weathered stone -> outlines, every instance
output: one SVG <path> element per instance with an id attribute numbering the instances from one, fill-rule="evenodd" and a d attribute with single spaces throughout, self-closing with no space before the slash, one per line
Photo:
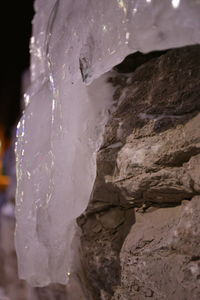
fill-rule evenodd
<path id="1" fill-rule="evenodd" d="M 155 299 L 170 299 L 174 300 L 181 299 L 199 299 L 200 291 L 199 283 L 200 271 L 200 229 L 199 225 L 200 221 L 200 196 L 194 197 L 191 202 L 187 201 L 183 205 L 172 208 L 162 208 L 150 213 L 137 214 L 136 219 L 136 223 L 127 237 L 120 254 L 122 267 L 121 276 L 120 297 L 116 296 L 111 299 L 124 299 L 128 300 L 147 299 L 152 296 Z"/>
<path id="2" fill-rule="evenodd" d="M 78 219 L 78 223 L 82 230 L 81 246 L 82 262 L 87 289 L 92 294 L 91 299 L 134 300 L 152 299 L 157 300 L 181 300 L 200 299 L 199 281 L 200 242 L 199 238 L 200 192 L 200 174 L 199 170 L 200 158 L 200 100 L 200 82 L 200 46 L 192 46 L 168 51 L 159 57 L 154 58 L 140 66 L 133 65 L 134 72 L 128 75 L 117 74 L 108 80 L 115 86 L 114 98 L 117 107 L 106 127 L 102 146 L 97 156 L 97 175 L 90 203 L 85 214 Z M 118 71 L 132 69 L 127 65 L 118 67 Z M 134 208 L 136 209 L 136 222 L 135 217 Z"/>
<path id="3" fill-rule="evenodd" d="M 108 209 L 100 212 L 88 214 L 85 218 L 85 222 L 82 226 L 83 233 L 82 234 L 82 261 L 86 274 L 86 283 L 93 296 L 93 299 L 101 299 L 100 294 L 107 294 L 111 296 L 113 294 L 115 286 L 119 284 L 120 273 L 119 254 L 122 244 L 131 226 L 134 222 L 134 213 L 132 209 L 128 209 L 116 207 L 111 207 Z"/>
<path id="4" fill-rule="evenodd" d="M 200 193 L 200 173 L 199 169 L 200 163 L 200 155 L 195 155 L 197 156 L 193 156 L 188 163 L 187 166 L 188 173 L 192 181 L 192 185 L 195 191 L 199 193 Z"/>
<path id="5" fill-rule="evenodd" d="M 107 211 L 104 213 L 100 213 L 100 216 L 99 214 L 98 218 L 103 226 L 106 228 L 110 229 L 114 229 L 116 228 L 124 222 L 125 214 L 124 216 L 124 211 L 119 208 L 114 208 Z"/>

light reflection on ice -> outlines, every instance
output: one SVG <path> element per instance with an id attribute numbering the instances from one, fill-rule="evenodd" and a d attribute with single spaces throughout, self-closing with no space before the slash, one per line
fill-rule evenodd
<path id="1" fill-rule="evenodd" d="M 127 12 L 127 10 L 124 0 L 118 0 L 119 6 L 119 7 L 123 9 L 125 15 Z"/>
<path id="2" fill-rule="evenodd" d="M 172 5 L 174 8 L 178 8 L 180 4 L 180 1 L 182 0 L 172 0 Z"/>

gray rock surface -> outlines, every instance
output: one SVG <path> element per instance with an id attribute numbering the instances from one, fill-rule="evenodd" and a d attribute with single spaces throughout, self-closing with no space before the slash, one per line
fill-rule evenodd
<path id="1" fill-rule="evenodd" d="M 138 300 L 148 299 L 193 300 L 200 299 L 200 290 L 199 286 L 200 274 L 200 228 L 199 224 L 200 208 L 200 103 L 199 99 L 200 93 L 200 46 L 191 46 L 183 48 L 171 50 L 145 63 L 129 74 L 117 74 L 108 80 L 115 88 L 114 98 L 116 105 L 116 111 L 112 115 L 106 127 L 103 143 L 97 158 L 97 175 L 91 200 L 86 212 L 77 221 L 82 230 L 81 247 L 82 264 L 84 272 L 84 282 L 92 299 L 113 300 Z"/>
<path id="2" fill-rule="evenodd" d="M 190 202 L 186 201 L 180 206 L 168 208 L 161 208 L 141 215 L 137 214 L 136 219 L 136 223 L 132 228 L 124 244 L 120 254 L 122 269 L 121 283 L 112 299 L 128 300 L 135 299 L 141 300 L 152 298 L 157 300 L 166 299 L 176 300 L 179 299 L 185 300 L 194 299 L 200 299 L 200 289 L 199 285 L 200 273 L 200 246 L 200 197 L 196 196 Z"/>

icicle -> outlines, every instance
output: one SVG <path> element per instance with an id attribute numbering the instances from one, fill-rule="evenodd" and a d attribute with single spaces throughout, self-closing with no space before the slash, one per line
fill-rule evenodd
<path id="1" fill-rule="evenodd" d="M 153 50 L 159 50 L 191 44 L 199 43 L 200 19 L 200 2 L 195 0 L 169 1 L 154 0 L 150 1 L 140 0 L 35 0 L 36 15 L 33 24 L 33 36 L 31 40 L 31 52 L 32 56 L 31 71 L 32 85 L 26 93 L 26 108 L 23 116 L 18 126 L 18 140 L 16 148 L 17 158 L 17 176 L 18 180 L 16 214 L 17 221 L 16 232 L 16 247 L 17 251 L 20 277 L 37 286 L 43 286 L 53 282 L 66 283 L 71 267 L 73 254 L 70 246 L 75 233 L 75 219 L 86 209 L 95 178 L 96 170 L 96 152 L 100 146 L 103 129 L 108 117 L 108 110 L 112 104 L 112 90 L 106 81 L 107 75 L 103 75 L 120 62 L 127 55 L 137 50 L 145 52 Z"/>

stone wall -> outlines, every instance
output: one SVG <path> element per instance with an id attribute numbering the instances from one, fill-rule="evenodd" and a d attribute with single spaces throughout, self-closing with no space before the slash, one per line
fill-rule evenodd
<path id="1" fill-rule="evenodd" d="M 191 46 L 168 51 L 159 57 L 153 57 L 148 61 L 139 66 L 131 73 L 118 73 L 108 80 L 116 88 L 113 97 L 117 107 L 106 127 L 103 144 L 98 154 L 97 163 L 97 176 L 91 200 L 86 213 L 78 219 L 78 223 L 82 230 L 81 246 L 82 264 L 84 271 L 85 283 L 92 299 L 113 300 L 141 300 L 151 298 L 157 300 L 165 299 L 176 300 L 200 299 L 200 229 L 199 225 L 200 217 L 200 87 L 200 46 Z"/>

